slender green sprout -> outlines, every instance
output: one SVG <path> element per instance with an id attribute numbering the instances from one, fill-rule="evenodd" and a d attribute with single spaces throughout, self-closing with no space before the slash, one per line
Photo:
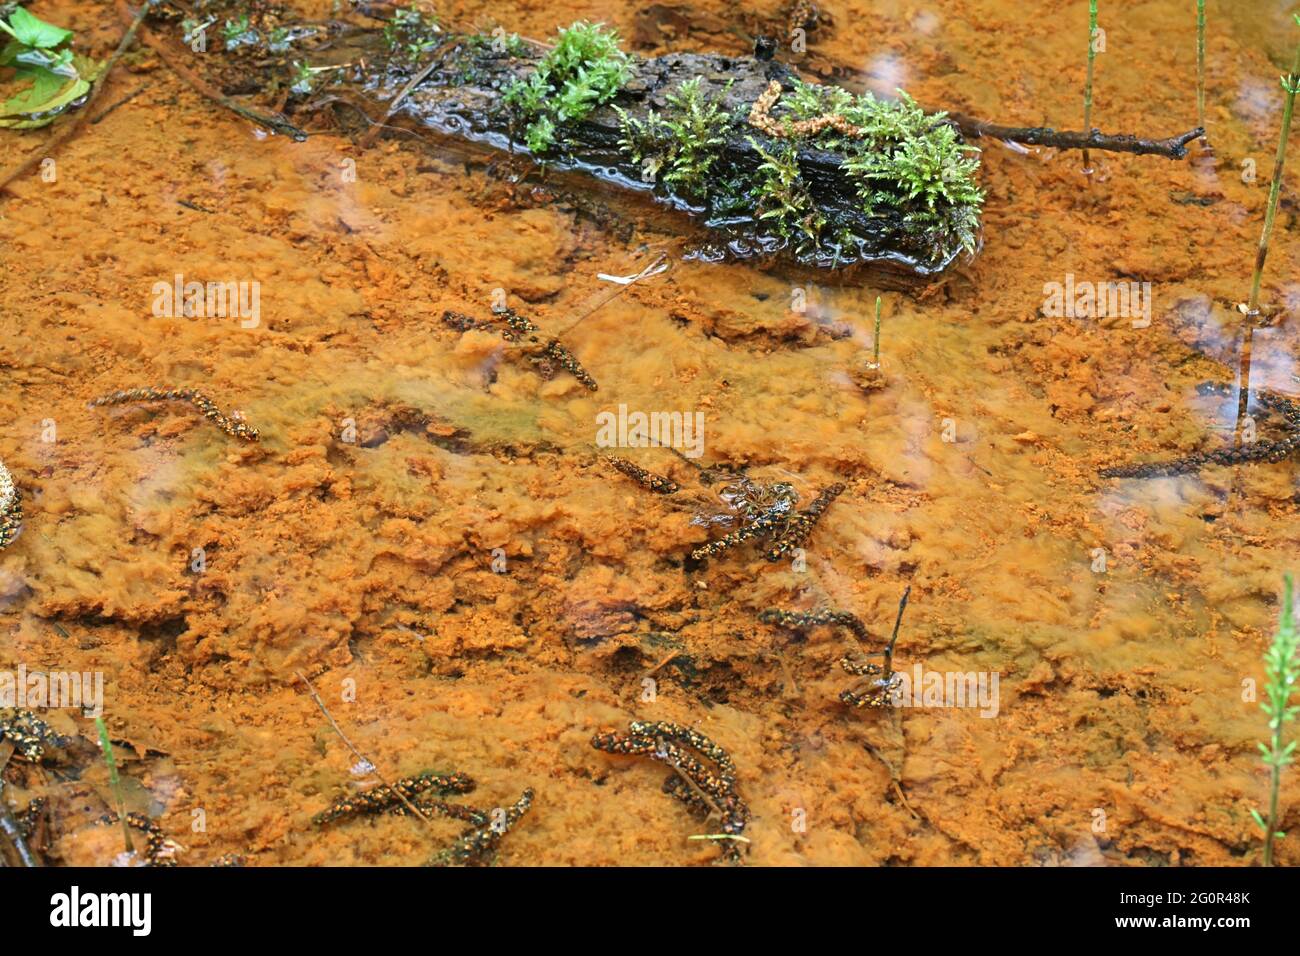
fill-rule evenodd
<path id="1" fill-rule="evenodd" d="M 879 369 L 880 363 L 880 337 L 882 300 L 880 296 L 877 296 L 875 307 L 874 335 L 873 346 L 874 351 L 873 366 Z"/>
<path id="2" fill-rule="evenodd" d="M 1086 134 L 1092 130 L 1091 117 L 1093 98 L 1094 63 L 1095 59 L 1098 12 L 1098 0 L 1090 0 L 1089 7 L 1089 21 L 1087 75 L 1085 89 L 1084 114 L 1084 129 Z M 1082 152 L 1082 159 L 1083 167 L 1085 174 L 1091 172 L 1089 157 L 1089 151 L 1085 148 Z"/>
<path id="3" fill-rule="evenodd" d="M 1300 92 L 1300 45 L 1298 43 L 1294 65 L 1290 73 L 1281 77 L 1281 85 L 1286 94 L 1281 132 L 1263 230 L 1256 258 L 1251 294 L 1246 310 L 1247 315 L 1253 316 L 1258 314 L 1262 275 L 1274 224 L 1285 162 L 1286 151 L 1296 95 Z M 1294 18 L 1300 26 L 1300 13 Z"/>
<path id="4" fill-rule="evenodd" d="M 125 803 L 111 743 L 105 723 L 101 717 L 97 717 L 96 721 L 101 745 L 109 771 L 110 781 L 117 807 L 118 816 L 122 827 L 126 852 L 130 855 L 134 850 L 126 817 L 125 808 Z"/>
<path id="5" fill-rule="evenodd" d="M 1278 828 L 1281 773 L 1283 768 L 1292 763 L 1297 740 L 1282 744 L 1283 725 L 1294 720 L 1300 705 L 1290 705 L 1290 697 L 1300 676 L 1300 662 L 1296 659 L 1300 641 L 1293 616 L 1293 584 L 1291 574 L 1284 577 L 1283 605 L 1278 630 L 1264 658 L 1268 683 L 1266 688 L 1267 700 L 1259 706 L 1269 716 L 1269 724 L 1272 734 L 1269 745 L 1258 743 L 1262 762 L 1272 770 L 1268 818 L 1252 807 L 1252 816 L 1265 835 L 1263 865 L 1272 866 L 1275 840 L 1286 836 Z"/>
<path id="6" fill-rule="evenodd" d="M 1197 68 L 1198 72 L 1197 101 L 1198 126 L 1204 130 L 1208 129 L 1206 121 L 1205 108 L 1205 29 L 1206 25 L 1205 0 L 1197 0 Z M 1208 135 L 1201 136 L 1202 145 L 1208 144 Z"/>

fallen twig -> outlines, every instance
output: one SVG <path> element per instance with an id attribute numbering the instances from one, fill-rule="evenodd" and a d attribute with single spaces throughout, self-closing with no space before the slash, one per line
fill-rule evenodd
<path id="1" fill-rule="evenodd" d="M 97 125 L 118 108 L 130 102 L 146 90 L 150 88 L 151 84 L 145 83 L 129 94 L 106 108 L 93 119 L 91 121 L 91 125 Z"/>
<path id="2" fill-rule="evenodd" d="M 1129 134 L 1105 134 L 1096 128 L 1088 132 L 1074 131 L 1058 131 L 1048 127 L 1009 127 L 973 118 L 962 114 L 950 113 L 946 118 L 970 139 L 988 137 L 1026 144 L 1068 149 L 1096 150 L 1144 155 L 1158 155 L 1173 159 L 1183 159 L 1187 154 L 1187 144 L 1205 133 L 1204 129 L 1199 127 L 1174 137 L 1156 140 L 1146 139 Z"/>
<path id="3" fill-rule="evenodd" d="M 360 761 L 369 768 L 385 787 L 402 801 L 411 812 L 427 825 L 431 820 L 424 812 L 410 801 L 401 789 L 393 787 L 379 771 L 377 765 L 358 750 L 340 728 L 308 678 L 300 671 L 295 671 L 296 676 L 306 685 L 313 699 L 339 737 Z"/>
<path id="4" fill-rule="evenodd" d="M 308 137 L 304 131 L 290 123 L 281 115 L 265 114 L 239 103 L 221 93 L 178 63 L 165 43 L 152 35 L 147 28 L 140 28 L 141 41 L 157 54 L 178 77 L 196 92 L 240 116 L 276 133 L 289 136 L 296 141 L 305 141 Z M 119 15 L 126 20 L 131 16 L 126 0 L 116 0 Z M 155 0 L 146 0 L 145 7 L 136 17 L 139 21 Z"/>
<path id="5" fill-rule="evenodd" d="M 600 289 L 583 302 L 578 311 L 577 318 L 557 334 L 557 339 L 566 335 L 589 316 L 613 299 L 620 295 L 630 286 L 644 279 L 659 275 L 671 268 L 671 261 L 666 251 L 660 249 L 646 266 L 634 274 L 623 276 L 613 276 L 601 273 L 596 276 L 600 280 L 614 283 L 613 289 Z"/>
<path id="6" fill-rule="evenodd" d="M 643 677 L 651 677 L 679 656 L 682 651 L 673 651 L 642 675 Z"/>

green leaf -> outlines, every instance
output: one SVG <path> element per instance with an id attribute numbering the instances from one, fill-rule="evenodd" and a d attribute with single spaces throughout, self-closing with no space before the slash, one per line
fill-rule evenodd
<path id="1" fill-rule="evenodd" d="M 28 114 L 40 111 L 40 105 L 54 99 L 66 85 L 70 85 L 66 79 L 44 69 L 19 69 L 16 79 L 20 84 L 29 80 L 30 85 L 0 104 L 0 115 Z"/>
<path id="2" fill-rule="evenodd" d="M 36 17 L 20 6 L 11 13 L 8 25 L 0 21 L 0 28 L 28 47 L 53 49 L 72 37 L 72 32 L 45 22 Z"/>
<path id="3" fill-rule="evenodd" d="M 19 80 L 30 79 L 33 85 L 0 103 L 0 128 L 29 129 L 48 124 L 65 109 L 89 91 L 91 84 L 79 75 L 69 79 L 43 69 L 19 69 Z"/>

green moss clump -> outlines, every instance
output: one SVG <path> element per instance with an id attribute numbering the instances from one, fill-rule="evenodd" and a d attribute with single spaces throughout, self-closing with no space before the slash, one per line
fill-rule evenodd
<path id="1" fill-rule="evenodd" d="M 670 109 L 662 116 L 651 109 L 644 121 L 635 120 L 616 107 L 622 126 L 621 147 L 637 165 L 652 161 L 644 169 L 656 172 L 663 171 L 662 181 L 676 193 L 689 201 L 702 201 L 708 194 L 711 176 L 725 146 L 727 130 L 732 120 L 714 101 L 706 99 L 700 90 L 699 77 L 681 83 L 677 90 L 666 97 Z"/>
<path id="2" fill-rule="evenodd" d="M 754 187 L 753 196 L 759 211 L 759 219 L 770 222 L 778 235 L 799 252 L 811 252 L 821 242 L 827 219 L 820 212 L 802 178 L 795 147 L 788 141 L 778 141 L 774 152 L 768 152 L 751 136 L 750 142 L 763 159 Z"/>
<path id="3" fill-rule="evenodd" d="M 797 81 L 778 103 L 771 117 L 786 131 L 785 137 L 761 137 L 748 123 L 743 109 L 730 114 L 701 91 L 700 79 L 692 79 L 667 96 L 668 108 L 638 121 L 617 108 L 623 128 L 619 148 L 642 173 L 673 196 L 705 210 L 711 223 L 734 222 L 738 216 L 752 218 L 764 232 L 802 257 L 824 261 L 851 261 L 861 254 L 863 240 L 846 220 L 824 210 L 813 196 L 798 159 L 801 149 L 835 153 L 844 157 L 843 170 L 855 182 L 865 216 L 894 220 L 921 260 L 939 264 L 959 250 L 973 251 L 977 242 L 982 194 L 975 182 L 978 161 L 941 114 L 927 114 L 904 94 L 894 103 L 867 94 L 856 96 L 838 87 L 805 84 Z M 728 137 L 747 141 L 761 160 L 756 168 L 741 169 L 723 158 Z M 818 121 L 811 132 L 803 121 Z"/>
<path id="4" fill-rule="evenodd" d="M 728 227 L 751 221 L 770 248 L 785 246 L 807 261 L 848 262 L 873 253 L 884 233 L 895 235 L 918 260 L 937 265 L 977 246 L 982 193 L 976 183 L 978 160 L 941 113 L 928 114 L 903 92 L 896 102 L 796 80 L 766 116 L 786 133 L 762 136 L 748 123 L 747 106 L 726 110 L 698 77 L 684 82 L 666 97 L 667 107 L 637 120 L 615 106 L 621 122 L 620 151 L 646 180 L 675 199 L 705 214 L 710 225 Z M 557 147 L 564 126 L 581 120 L 619 95 L 632 75 L 630 58 L 619 49 L 616 32 L 582 20 L 559 33 L 555 45 L 530 74 L 509 86 L 504 101 L 525 124 L 524 141 L 531 152 L 542 157 Z M 855 184 L 862 214 L 876 222 L 866 236 L 859 217 L 825 208 L 814 197 L 799 158 L 810 151 L 843 156 L 842 171 Z M 728 146 L 749 143 L 758 159 L 728 159 Z"/>
<path id="5" fill-rule="evenodd" d="M 560 128 L 565 124 L 579 121 L 616 96 L 631 76 L 628 56 L 619 49 L 617 31 L 604 29 L 602 25 L 580 21 L 559 32 L 555 45 L 542 59 L 533 73 L 512 85 L 506 93 L 505 102 L 526 120 L 525 143 L 534 154 L 545 154 L 555 146 Z"/>
<path id="6" fill-rule="evenodd" d="M 906 231 L 918 240 L 933 261 L 944 258 L 951 250 L 975 251 L 983 193 L 974 180 L 980 163 L 971 154 L 979 150 L 963 143 L 952 125 L 942 122 L 946 113 L 928 114 L 903 92 L 895 102 L 881 100 L 868 93 L 856 96 L 838 87 L 808 85 L 797 82 L 787 99 L 790 112 L 785 122 L 838 114 L 864 134 L 853 138 L 831 127 L 807 138 L 810 145 L 840 151 L 845 157 L 844 169 L 857 181 L 859 193 L 870 215 L 893 211 L 901 216 Z"/>

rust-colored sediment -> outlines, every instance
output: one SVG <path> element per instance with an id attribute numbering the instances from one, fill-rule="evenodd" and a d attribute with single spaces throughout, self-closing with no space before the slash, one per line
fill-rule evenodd
<path id="1" fill-rule="evenodd" d="M 870 357 L 874 288 L 813 288 L 801 313 L 780 273 L 687 261 L 629 288 L 566 334 L 565 343 L 601 387 L 596 394 L 562 371 L 547 379 L 492 328 L 449 329 L 444 310 L 487 317 L 497 288 L 547 336 L 567 327 L 606 273 L 625 275 L 636 242 L 665 240 L 648 226 L 630 243 L 593 217 L 414 145 L 385 142 L 359 152 L 340 137 L 272 138 L 195 96 L 147 52 L 124 60 L 100 104 L 149 88 L 59 149 L 56 182 L 28 176 L 0 201 L 0 455 L 24 493 L 24 530 L 0 556 L 0 666 L 105 672 L 105 710 L 128 784 L 128 809 L 157 818 L 184 866 L 242 853 L 250 864 L 420 864 L 460 826 L 386 815 L 363 827 L 312 828 L 311 817 L 362 784 L 354 757 L 294 676 L 307 673 L 342 730 L 390 779 L 459 769 L 477 780 L 476 807 L 509 807 L 530 787 L 536 802 L 496 850 L 500 864 L 690 864 L 719 857 L 702 824 L 662 791 L 662 766 L 592 750 L 592 734 L 639 719 L 693 726 L 729 753 L 749 811 L 750 864 L 1250 863 L 1267 786 L 1253 743 L 1267 732 L 1256 704 L 1242 700 L 1275 622 L 1279 584 L 1300 542 L 1294 461 L 1150 483 L 1099 480 L 1099 467 L 1230 441 L 1231 408 L 1196 396 L 1200 380 L 1232 380 L 1238 303 L 1247 293 L 1281 109 L 1275 62 L 1216 18 L 1207 45 L 1214 162 L 1098 155 L 1088 183 L 1077 155 L 983 143 L 986 239 L 982 255 L 925 298 L 886 295 L 881 355 L 886 387 L 863 392 L 853 379 Z M 1013 124 L 1078 128 L 1083 71 L 1078 10 L 1041 0 L 882 4 L 843 0 L 832 31 L 811 33 L 813 54 L 862 67 L 875 88 L 906 87 L 919 101 Z M 704 466 L 747 465 L 755 480 L 794 482 L 804 506 L 834 482 L 847 486 L 809 536 L 801 565 L 743 546 L 698 567 L 684 561 L 713 531 L 691 519 L 726 511 L 689 461 L 655 448 L 613 451 L 682 487 L 657 496 L 612 472 L 596 443 L 597 412 L 628 408 L 705 413 Z M 1153 0 L 1112 23 L 1098 68 L 1095 119 L 1107 129 L 1165 135 L 1195 124 L 1195 15 L 1179 0 Z M 841 704 L 843 636 L 824 627 L 799 635 L 758 621 L 763 608 L 847 608 L 883 637 L 907 582 L 913 588 L 894 667 L 1000 673 L 999 710 L 854 710 Z M 462 3 L 445 15 L 540 36 L 582 15 L 610 21 L 647 51 L 744 43 L 736 34 L 681 28 L 729 21 L 735 7 L 709 0 L 684 17 L 590 4 Z M 1297 174 L 1289 172 L 1264 286 L 1279 318 L 1255 335 L 1252 383 L 1294 396 Z M 107 796 L 105 770 L 92 751 L 80 784 L 28 772 L 29 791 L 53 797 L 54 859 L 96 863 L 120 849 L 120 831 L 71 814 L 71 793 Z M 190 279 L 260 281 L 260 322 L 153 317 L 153 286 L 181 273 Z M 1040 316 L 1044 283 L 1150 281 L 1153 321 Z M 97 395 L 152 384 L 197 389 L 261 430 L 256 445 L 230 439 L 185 404 L 87 407 Z M 61 0 L 33 6 L 99 52 L 111 49 L 122 29 L 110 6 Z M 44 134 L 3 133 L 4 152 L 32 148 Z M 52 719 L 94 740 L 93 726 L 67 712 Z M 1291 774 L 1283 830 L 1300 813 Z M 779 25 L 784 8 L 764 0 L 754 11 Z"/>

